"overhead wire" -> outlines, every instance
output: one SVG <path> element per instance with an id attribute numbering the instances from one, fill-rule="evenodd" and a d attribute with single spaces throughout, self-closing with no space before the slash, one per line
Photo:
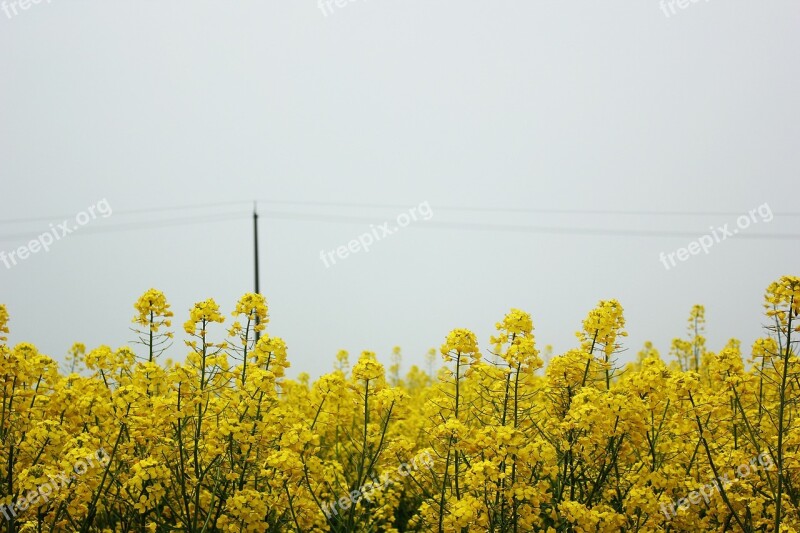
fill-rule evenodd
<path id="1" fill-rule="evenodd" d="M 597 216 L 638 216 L 642 217 L 659 216 L 687 217 L 736 216 L 741 215 L 742 211 L 687 211 L 626 210 L 570 209 L 505 207 L 434 205 L 436 211 L 500 213 L 588 215 Z M 310 207 L 349 208 L 368 209 L 407 209 L 411 206 L 404 204 L 348 202 L 320 201 L 296 201 L 261 199 L 256 203 L 268 205 L 294 205 Z M 196 204 L 188 204 L 113 211 L 115 216 L 177 211 L 182 210 L 204 209 L 237 205 L 252 205 L 253 201 L 228 201 Z M 0 225 L 17 224 L 70 219 L 76 215 L 68 214 L 22 218 L 0 219 Z M 786 217 L 800 217 L 800 212 L 776 212 L 773 216 Z"/>
<path id="2" fill-rule="evenodd" d="M 132 222 L 105 226 L 80 226 L 69 233 L 69 235 L 82 235 L 111 232 L 116 231 L 126 231 L 142 229 L 157 229 L 165 227 L 169 227 L 185 225 L 202 224 L 210 222 L 217 222 L 250 218 L 248 213 L 239 212 L 237 213 L 225 213 L 170 219 Z M 43 231 L 22 233 L 6 235 L 0 235 L 0 242 L 5 241 L 30 239 L 41 235 Z"/>
<path id="3" fill-rule="evenodd" d="M 113 215 L 125 215 L 140 214 L 162 212 L 221 207 L 235 205 L 252 204 L 252 202 L 239 201 L 237 202 L 218 202 L 199 204 L 187 204 L 175 206 L 154 207 L 148 208 L 113 211 Z M 0 225 L 11 224 L 20 224 L 36 222 L 52 222 L 55 220 L 66 220 L 75 217 L 75 213 L 27 218 L 0 219 Z"/>
<path id="4" fill-rule="evenodd" d="M 697 232 L 626 229 L 613 229 L 512 224 L 503 224 L 468 222 L 453 222 L 428 220 L 423 224 L 414 225 L 419 229 L 443 229 L 477 231 L 493 231 L 571 235 L 653 237 L 697 237 Z M 102 226 L 81 227 L 79 234 L 90 234 L 208 223 L 212 222 L 242 219 L 250 216 L 249 212 L 212 213 L 188 217 L 133 221 Z M 517 209 L 446 206 L 435 206 L 436 211 L 470 211 L 555 214 L 612 215 L 631 215 L 639 213 L 643 215 L 706 216 L 733 216 L 742 213 L 677 211 L 671 212 L 641 211 L 575 210 L 557 210 Z M 264 210 L 258 216 L 274 219 L 359 224 L 375 224 L 376 220 L 370 217 L 359 216 Z M 253 204 L 247 201 L 231 201 L 114 211 L 113 215 L 134 215 L 227 207 L 235 205 Z M 271 200 L 258 200 L 257 204 L 386 209 L 408 209 L 407 205 L 393 204 L 375 204 L 348 202 L 298 202 Z M 737 235 L 745 239 L 767 239 L 776 240 L 800 238 L 800 233 L 764 233 L 742 232 Z M 37 222 L 59 220 L 70 220 L 74 215 L 0 220 L 0 224 Z M 9 234 L 0 234 L 0 241 L 7 241 L 34 238 L 43 232 L 34 230 Z M 800 213 L 775 213 L 774 216 L 796 216 Z"/>
<path id="5" fill-rule="evenodd" d="M 566 227 L 535 226 L 512 224 L 494 224 L 459 222 L 444 222 L 428 220 L 412 227 L 423 230 L 427 228 L 484 231 L 504 231 L 530 233 L 582 235 L 609 236 L 660 237 L 685 237 L 694 238 L 698 236 L 697 232 L 679 231 L 633 230 L 624 230 Z M 336 222 L 366 224 L 374 225 L 376 221 L 371 218 L 330 215 L 299 214 L 283 212 L 267 212 L 259 212 L 259 217 L 289 220 L 309 220 L 325 222 Z M 779 234 L 751 233 L 738 233 L 738 237 L 753 239 L 800 239 L 800 234 L 783 233 Z"/>
<path id="6" fill-rule="evenodd" d="M 537 208 L 503 207 L 466 206 L 440 205 L 436 204 L 434 208 L 438 211 L 471 212 L 493 212 L 539 214 L 555 214 L 625 216 L 736 216 L 741 215 L 742 211 L 688 211 L 624 210 L 571 209 Z M 405 204 L 376 204 L 352 202 L 312 201 L 278 201 L 277 200 L 258 200 L 259 203 L 278 205 L 301 205 L 319 207 L 336 207 L 386 209 L 407 209 L 412 206 Z M 800 216 L 800 212 L 773 213 L 777 216 L 789 216 L 793 217 Z"/>

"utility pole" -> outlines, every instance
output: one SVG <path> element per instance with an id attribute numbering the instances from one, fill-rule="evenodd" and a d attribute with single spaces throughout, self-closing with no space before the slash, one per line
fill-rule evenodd
<path id="1" fill-rule="evenodd" d="M 255 286 L 255 293 L 260 295 L 259 278 L 259 259 L 258 236 L 258 224 L 257 201 L 254 201 L 253 219 L 254 237 L 254 264 Z M 256 330 L 256 343 L 260 338 L 260 332 Z M 256 320 L 256 325 L 259 325 L 260 320 L 257 315 Z"/>

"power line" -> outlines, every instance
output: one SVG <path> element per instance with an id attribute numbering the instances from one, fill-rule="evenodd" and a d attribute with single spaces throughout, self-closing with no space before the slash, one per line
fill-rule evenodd
<path id="1" fill-rule="evenodd" d="M 700 233 L 692 231 L 669 231 L 622 229 L 604 229 L 577 227 L 536 226 L 515 224 L 494 224 L 463 222 L 444 222 L 428 220 L 423 223 L 412 226 L 418 229 L 444 229 L 478 231 L 492 231 L 566 235 L 613 236 L 650 237 L 667 237 L 696 238 Z M 242 219 L 251 215 L 243 212 L 201 215 L 190 217 L 140 221 L 96 227 L 82 227 L 78 234 L 89 234 L 165 227 Z M 377 222 L 374 218 L 354 216 L 274 211 L 263 211 L 260 216 L 273 219 L 373 225 Z M 743 232 L 737 234 L 740 238 L 756 240 L 760 239 L 781 240 L 800 239 L 800 234 L 788 233 L 776 234 Z M 23 240 L 36 237 L 42 233 L 33 231 L 13 234 L 0 235 L 0 241 Z M 137 212 L 156 212 L 167 208 L 138 209 Z M 213 206 L 240 204 L 238 201 L 204 205 Z M 198 208 L 198 206 L 180 206 L 186 209 Z"/>
<path id="2" fill-rule="evenodd" d="M 677 237 L 694 239 L 701 235 L 697 232 L 682 231 L 632 230 L 598 229 L 592 228 L 535 226 L 521 225 L 454 222 L 442 222 L 429 220 L 413 226 L 407 226 L 417 229 L 446 229 L 484 231 L 501 231 L 531 233 L 608 236 L 661 237 Z M 283 212 L 263 212 L 259 215 L 264 218 L 364 224 L 375 224 L 375 220 L 370 218 L 329 215 L 300 214 Z M 800 234 L 737 233 L 737 237 L 752 239 L 800 239 Z"/>
<path id="3" fill-rule="evenodd" d="M 710 217 L 737 216 L 742 215 L 744 211 L 664 211 L 642 210 L 601 210 L 500 207 L 470 206 L 435 205 L 435 211 L 499 213 L 586 215 L 599 216 L 637 216 Z M 293 205 L 309 207 L 318 207 L 360 209 L 387 209 L 406 210 L 410 206 L 406 204 L 373 203 L 318 201 L 285 201 L 264 199 L 257 202 L 269 205 Z M 198 204 L 146 208 L 114 211 L 114 216 L 123 216 L 140 214 L 211 208 L 250 204 L 248 201 L 229 201 Z M 74 218 L 75 213 L 44 217 L 18 218 L 0 220 L 0 225 L 39 222 L 49 222 Z M 773 213 L 774 216 L 793 217 L 800 216 L 800 212 Z"/>
<path id="4" fill-rule="evenodd" d="M 233 220 L 242 219 L 248 216 L 246 213 L 224 213 L 220 214 L 158 220 L 156 221 L 142 221 L 96 227 L 82 226 L 76 229 L 68 235 L 83 235 L 112 232 L 117 231 L 126 231 L 142 229 L 156 229 L 167 227 Z M 43 233 L 42 231 L 4 235 L 0 235 L 0 242 L 14 240 L 24 240 L 37 237 Z"/>
<path id="5" fill-rule="evenodd" d="M 113 211 L 114 216 L 178 211 L 183 210 L 202 209 L 220 207 L 224 207 L 234 205 L 243 205 L 251 202 L 235 202 L 219 202 L 199 204 L 187 204 L 176 206 L 156 207 L 136 209 Z M 19 224 L 35 222 L 49 222 L 72 219 L 76 216 L 76 213 L 67 214 L 27 218 L 6 219 L 0 220 L 0 224 Z"/>
<path id="6" fill-rule="evenodd" d="M 469 206 L 451 206 L 434 204 L 435 210 L 440 211 L 473 212 L 493 212 L 543 214 L 611 215 L 634 216 L 738 216 L 747 213 L 745 211 L 672 211 L 634 210 L 605 210 L 530 208 Z M 397 209 L 406 210 L 411 206 L 407 204 L 377 204 L 350 202 L 304 201 L 287 201 L 259 200 L 260 203 L 279 205 L 299 205 L 319 207 L 337 207 L 387 209 Z M 776 216 L 796 217 L 800 216 L 800 212 L 782 212 L 772 214 Z"/>

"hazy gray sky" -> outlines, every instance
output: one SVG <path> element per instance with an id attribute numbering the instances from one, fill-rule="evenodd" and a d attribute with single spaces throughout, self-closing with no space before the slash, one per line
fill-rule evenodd
<path id="1" fill-rule="evenodd" d="M 42 218 L 28 223 L 0 223 L 0 251 L 9 251 L 104 199 L 114 211 L 8 269 L 0 262 L 0 299 L 11 312 L 11 343 L 30 341 L 60 360 L 73 341 L 119 346 L 131 341 L 132 304 L 149 286 L 165 291 L 174 308 L 178 332 L 192 303 L 213 296 L 229 316 L 237 297 L 252 289 L 252 236 L 247 203 L 193 211 L 124 214 L 145 208 L 253 200 L 392 204 L 379 209 L 262 204 L 259 209 L 366 219 L 377 226 L 426 201 L 434 214 L 327 268 L 319 256 L 371 230 L 370 222 L 262 217 L 262 288 L 271 309 L 270 333 L 287 339 L 293 376 L 304 370 L 315 376 L 331 368 L 337 349 L 374 350 L 386 362 L 393 345 L 403 346 L 406 369 L 455 327 L 474 328 L 486 348 L 495 323 L 513 306 L 532 312 L 538 344 L 553 344 L 558 353 L 574 346 L 582 318 L 600 299 L 619 298 L 627 317 L 627 360 L 649 339 L 666 355 L 672 338 L 683 334 L 691 305 L 706 304 L 711 350 L 735 335 L 748 347 L 761 332 L 763 291 L 780 274 L 798 274 L 798 240 L 752 239 L 749 234 L 797 233 L 797 196 L 800 131 L 800 3 L 715 0 L 661 7 L 657 0 L 609 2 L 354 0 L 320 6 L 316 1 L 47 1 L 29 5 L 7 0 L 0 14 L 0 219 Z M 658 257 L 682 247 L 765 203 L 775 215 L 666 270 Z M 684 216 L 518 213 L 437 210 L 437 205 L 564 210 L 726 212 L 730 215 Z M 676 236 L 561 234 L 470 229 L 463 223 L 684 233 Z M 160 227 L 139 222 L 210 214 L 242 213 L 239 219 Z M 169 355 L 181 360 L 186 352 L 180 332 Z M 96 229 L 129 224 L 137 229 L 92 233 Z"/>

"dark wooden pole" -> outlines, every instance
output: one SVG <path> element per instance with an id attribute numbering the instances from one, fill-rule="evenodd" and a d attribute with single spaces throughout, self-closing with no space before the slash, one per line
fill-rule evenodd
<path id="1" fill-rule="evenodd" d="M 260 295 L 259 272 L 259 258 L 258 225 L 257 202 L 254 201 L 253 221 L 254 235 L 254 255 L 255 293 Z M 260 337 L 260 332 L 256 330 L 256 341 L 258 341 Z M 256 325 L 259 325 L 259 318 L 256 316 Z"/>

